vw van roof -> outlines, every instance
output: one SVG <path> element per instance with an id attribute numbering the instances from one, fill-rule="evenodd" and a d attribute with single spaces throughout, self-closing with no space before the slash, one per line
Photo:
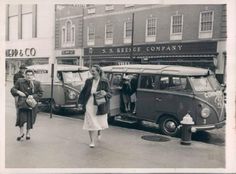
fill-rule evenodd
<path id="1" fill-rule="evenodd" d="M 57 64 L 56 64 L 55 67 L 56 70 L 59 71 L 70 71 L 83 70 L 81 71 L 89 70 L 89 68 L 84 66 L 74 65 Z M 49 64 L 42 64 L 40 65 L 35 65 L 27 66 L 28 69 L 39 70 L 49 70 L 51 69 L 51 65 Z"/>
<path id="2" fill-rule="evenodd" d="M 103 71 L 108 72 L 118 72 L 133 73 L 137 73 L 156 74 L 177 75 L 184 76 L 203 76 L 208 75 L 213 73 L 210 70 L 201 68 L 184 66 L 172 65 L 147 65 L 137 64 L 133 64 L 131 65 L 119 65 L 102 67 Z"/>

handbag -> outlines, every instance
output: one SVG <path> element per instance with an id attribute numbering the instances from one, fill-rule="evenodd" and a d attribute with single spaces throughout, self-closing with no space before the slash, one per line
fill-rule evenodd
<path id="1" fill-rule="evenodd" d="M 30 109 L 29 105 L 26 103 L 26 99 L 28 98 L 24 97 L 18 97 L 18 100 L 17 105 L 19 109 Z"/>
<path id="2" fill-rule="evenodd" d="M 34 96 L 29 95 L 25 101 L 27 104 L 27 106 L 28 104 L 30 108 L 34 108 L 37 104 L 37 101 L 32 97 Z"/>
<path id="3" fill-rule="evenodd" d="M 102 94 L 99 90 L 98 92 L 94 93 L 94 100 L 96 105 L 98 106 L 106 103 L 106 99 L 105 98 L 103 94 L 102 96 Z"/>

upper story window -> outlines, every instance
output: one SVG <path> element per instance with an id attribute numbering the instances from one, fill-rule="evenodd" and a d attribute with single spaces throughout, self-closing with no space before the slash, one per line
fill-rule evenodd
<path id="1" fill-rule="evenodd" d="M 37 36 L 37 16 L 36 12 L 37 5 L 29 4 L 20 5 L 20 4 L 15 5 L 9 4 L 11 5 L 7 5 L 7 11 L 8 13 L 6 17 L 7 24 L 6 27 L 6 40 L 10 40 L 10 41 L 14 40 L 23 39 L 29 39 Z"/>
<path id="2" fill-rule="evenodd" d="M 96 12 L 95 5 L 91 4 L 88 4 L 86 5 L 87 9 L 87 13 L 90 14 L 95 14 Z"/>
<path id="3" fill-rule="evenodd" d="M 7 34 L 8 32 L 8 39 L 6 40 L 14 41 L 12 40 L 17 40 L 18 38 L 18 5 L 9 5 L 8 8 L 8 29 Z"/>
<path id="4" fill-rule="evenodd" d="M 113 44 L 113 27 L 112 23 L 108 22 L 105 26 L 105 44 Z"/>
<path id="5" fill-rule="evenodd" d="M 62 47 L 70 47 L 75 46 L 75 27 L 76 26 L 72 25 L 72 21 L 70 20 L 68 20 L 62 28 Z"/>
<path id="6" fill-rule="evenodd" d="M 94 45 L 95 43 L 95 29 L 94 25 L 90 25 L 89 27 L 88 25 L 87 32 L 87 45 L 90 46 Z"/>
<path id="7" fill-rule="evenodd" d="M 156 41 L 157 29 L 157 19 L 155 18 L 150 18 L 146 20 L 146 34 L 145 41 L 148 42 L 154 42 Z"/>
<path id="8" fill-rule="evenodd" d="M 132 31 L 132 22 L 130 19 L 124 23 L 124 43 L 131 43 Z"/>
<path id="9" fill-rule="evenodd" d="M 200 15 L 199 33 L 199 38 L 212 38 L 213 31 L 213 27 L 214 13 L 213 11 L 203 11 L 205 12 L 201 12 Z"/>
<path id="10" fill-rule="evenodd" d="M 182 40 L 183 26 L 183 15 L 175 15 L 171 16 L 171 26 L 170 39 L 173 40 Z"/>
<path id="11" fill-rule="evenodd" d="M 114 10 L 114 5 L 106 5 L 105 8 L 106 11 Z"/>

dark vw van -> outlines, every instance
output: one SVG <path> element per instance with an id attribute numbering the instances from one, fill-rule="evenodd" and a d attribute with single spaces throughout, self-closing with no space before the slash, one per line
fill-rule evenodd
<path id="1" fill-rule="evenodd" d="M 224 126 L 226 117 L 225 114 L 224 95 L 221 86 L 216 79 L 214 75 L 210 70 L 201 68 L 167 65 L 125 65 L 123 66 L 113 66 L 103 67 L 105 74 L 109 80 L 112 89 L 113 95 L 111 99 L 109 119 L 112 119 L 118 116 L 122 116 L 122 119 L 133 119 L 139 121 L 150 121 L 159 124 L 159 127 L 162 133 L 167 135 L 174 136 L 178 133 L 180 122 L 186 114 L 190 114 L 194 122 L 194 127 L 198 130 L 203 129 L 201 130 L 220 128 Z M 134 113 L 124 111 L 121 91 L 122 79 L 125 77 L 136 78 L 136 112 Z"/>

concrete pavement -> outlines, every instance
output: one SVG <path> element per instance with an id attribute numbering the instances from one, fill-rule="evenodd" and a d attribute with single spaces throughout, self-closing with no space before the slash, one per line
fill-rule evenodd
<path id="1" fill-rule="evenodd" d="M 92 149 L 88 147 L 89 139 L 87 131 L 82 130 L 83 120 L 64 117 L 54 115 L 51 120 L 48 113 L 39 113 L 34 128 L 31 133 L 31 141 L 24 140 L 20 142 L 15 141 L 18 134 L 18 128 L 14 126 L 15 122 L 15 111 L 13 98 L 9 93 L 9 84 L 6 90 L 6 116 L 5 165 L 6 168 L 214 168 L 225 168 L 225 147 L 193 141 L 191 146 L 186 146 L 180 145 L 180 139 L 176 138 L 170 138 L 170 141 L 164 142 L 156 142 L 143 140 L 141 137 L 144 135 L 154 135 L 156 134 L 143 131 L 112 126 L 103 132 L 102 140 L 96 143 L 96 147 Z"/>

